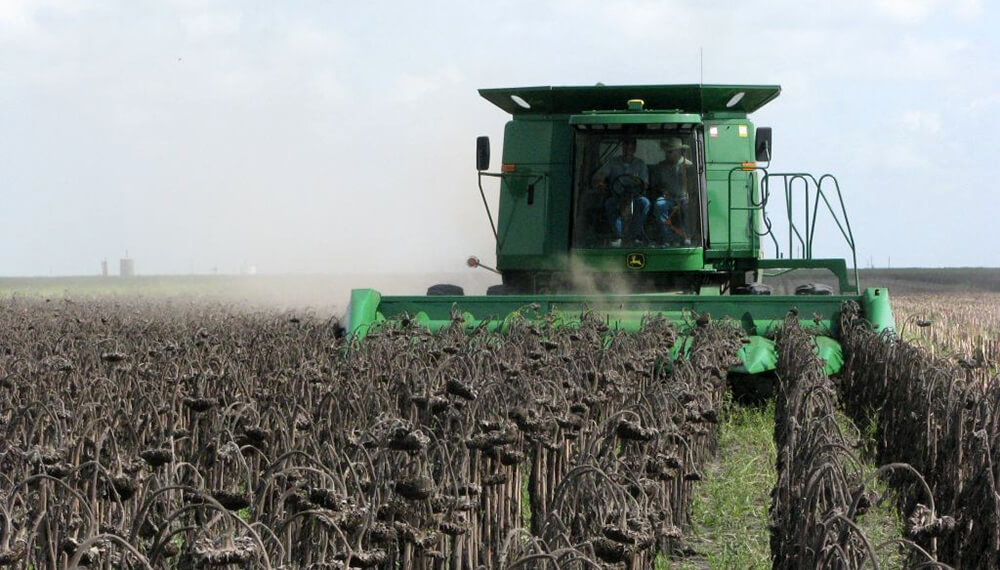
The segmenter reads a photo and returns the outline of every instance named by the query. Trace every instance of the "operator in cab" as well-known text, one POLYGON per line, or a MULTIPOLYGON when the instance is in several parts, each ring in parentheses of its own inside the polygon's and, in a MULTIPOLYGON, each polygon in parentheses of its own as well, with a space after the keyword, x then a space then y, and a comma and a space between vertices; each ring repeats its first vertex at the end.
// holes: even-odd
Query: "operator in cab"
POLYGON ((678 137, 669 137, 660 142, 665 156, 664 160, 651 167, 651 189, 655 198, 653 213, 658 233, 656 238, 661 246, 691 246, 691 240, 685 228, 686 213, 691 180, 695 180, 693 172, 693 162, 683 154, 690 147, 678 137))
POLYGON ((611 247, 621 247, 623 237, 623 212, 627 212, 631 206, 631 217, 628 222, 628 239, 638 242, 644 240, 644 224, 650 209, 650 199, 644 195, 649 185, 649 174, 647 165, 640 159, 636 157, 636 138, 626 137, 621 140, 621 155, 610 159, 595 173, 593 182, 596 187, 609 194, 604 201, 604 210, 606 218, 612 230, 613 237, 610 243, 611 247))

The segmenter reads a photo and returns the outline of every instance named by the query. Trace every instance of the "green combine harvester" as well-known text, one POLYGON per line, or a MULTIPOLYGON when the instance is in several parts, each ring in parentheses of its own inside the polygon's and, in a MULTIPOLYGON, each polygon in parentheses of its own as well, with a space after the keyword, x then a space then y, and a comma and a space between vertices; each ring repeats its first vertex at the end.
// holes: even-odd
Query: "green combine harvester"
POLYGON ((490 140, 481 136, 476 143, 480 185, 496 244, 496 271, 503 279, 483 296, 467 296, 455 285, 434 285, 425 296, 383 296, 372 288, 352 291, 347 330, 360 339, 387 320, 404 315, 433 331, 452 324, 456 310, 466 326, 502 330, 511 318, 546 316, 571 326, 585 313, 600 315, 611 328, 635 332, 649 315, 663 315, 681 328, 694 326, 699 317, 732 318, 749 334, 736 373, 757 374, 773 370, 778 357, 770 335, 793 309, 815 334, 816 350, 832 374, 843 364, 836 326, 843 301, 856 300, 876 330, 895 327, 886 289, 870 288, 860 292, 854 241, 837 181, 832 175, 769 172, 771 128, 755 128, 747 117, 780 94, 779 85, 688 85, 598 86, 586 87, 538 87, 480 90, 482 96, 513 116, 505 128, 501 172, 489 172, 490 140), (852 276, 844 259, 814 258, 812 254, 817 221, 822 215, 835 224, 852 253, 852 276), (818 283, 802 283, 792 295, 772 295, 762 277, 800 269, 827 270, 836 279, 837 289, 818 283), (771 192, 783 192, 788 236, 780 244, 766 211, 771 192), (499 211, 495 222, 481 185, 486 176, 500 179, 499 211), (786 251, 776 259, 763 259, 762 240, 786 251))

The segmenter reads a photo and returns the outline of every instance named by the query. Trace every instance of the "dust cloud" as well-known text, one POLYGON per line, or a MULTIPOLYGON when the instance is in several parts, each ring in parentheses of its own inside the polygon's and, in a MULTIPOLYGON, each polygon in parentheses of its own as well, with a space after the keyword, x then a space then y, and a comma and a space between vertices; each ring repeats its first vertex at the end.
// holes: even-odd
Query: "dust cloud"
POLYGON ((635 293, 634 287, 622 273, 595 273, 593 269, 577 259, 571 259, 569 275, 570 282, 575 293, 591 295, 622 295, 635 293))
POLYGON ((499 277, 483 270, 469 272, 414 275, 290 276, 257 276, 235 280, 232 287, 219 293, 220 300, 283 310, 312 309, 331 315, 341 316, 345 313, 352 289, 368 288, 377 290, 384 295, 424 295, 431 285, 447 283, 461 286, 466 295, 484 295, 487 287, 499 282, 499 277))

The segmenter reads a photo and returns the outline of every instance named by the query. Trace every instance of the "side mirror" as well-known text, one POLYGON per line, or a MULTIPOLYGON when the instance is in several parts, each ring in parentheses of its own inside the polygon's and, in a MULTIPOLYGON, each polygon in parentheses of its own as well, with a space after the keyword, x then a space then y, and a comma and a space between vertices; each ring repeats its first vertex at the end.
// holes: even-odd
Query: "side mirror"
POLYGON ((770 162, 772 154, 772 129, 769 127, 757 127, 755 135, 755 160, 762 162, 770 162))
POLYGON ((483 171, 488 170, 490 162, 490 144, 489 137, 485 136, 477 136, 476 161, 476 167, 478 171, 483 171))

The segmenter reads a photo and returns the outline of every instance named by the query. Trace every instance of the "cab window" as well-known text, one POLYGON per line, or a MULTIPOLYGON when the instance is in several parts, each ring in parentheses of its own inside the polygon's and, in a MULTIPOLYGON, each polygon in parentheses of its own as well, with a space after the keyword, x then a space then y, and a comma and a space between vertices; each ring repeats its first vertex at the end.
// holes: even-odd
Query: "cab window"
POLYGON ((701 245, 700 215, 700 166, 697 162, 696 139, 692 131, 666 130, 653 133, 637 132, 578 131, 575 142, 574 185, 573 248, 608 248, 637 247, 656 248, 693 247, 701 245))

